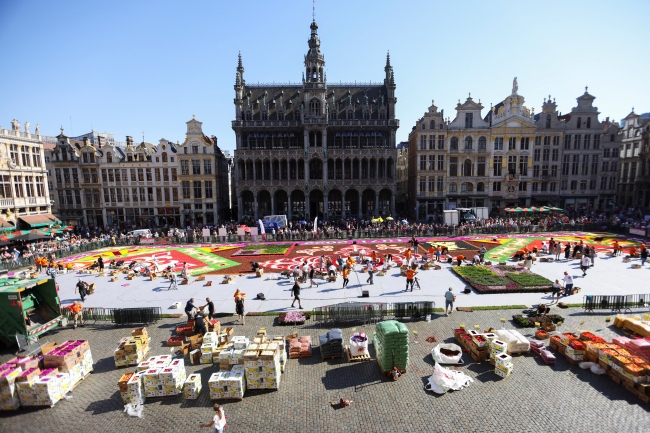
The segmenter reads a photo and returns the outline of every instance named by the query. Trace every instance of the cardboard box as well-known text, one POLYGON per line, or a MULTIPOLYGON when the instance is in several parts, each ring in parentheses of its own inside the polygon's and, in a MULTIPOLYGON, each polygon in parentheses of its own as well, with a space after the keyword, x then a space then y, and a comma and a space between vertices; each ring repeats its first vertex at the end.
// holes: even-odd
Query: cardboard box
POLYGON ((147 338, 148 338, 148 333, 146 327, 141 327, 143 328, 137 328, 132 331, 132 336, 143 336, 147 338))
POLYGON ((57 343, 53 342, 54 343, 48 343, 41 346, 41 354, 44 355, 48 354, 50 352, 58 347, 59 347, 57 343))
POLYGON ((39 377, 40 373, 41 372, 39 368, 31 368, 31 369, 24 371, 18 376, 15 379, 16 382, 30 382, 39 377))
POLYGON ((121 392, 127 392, 128 390, 128 383, 131 378, 136 373, 130 372, 129 373, 125 373, 119 380, 118 382, 118 386, 121 392))
POLYGON ((19 358, 17 365, 24 371, 26 371, 33 368, 38 368, 39 366, 39 362, 37 358, 33 357, 22 357, 24 358, 19 358))

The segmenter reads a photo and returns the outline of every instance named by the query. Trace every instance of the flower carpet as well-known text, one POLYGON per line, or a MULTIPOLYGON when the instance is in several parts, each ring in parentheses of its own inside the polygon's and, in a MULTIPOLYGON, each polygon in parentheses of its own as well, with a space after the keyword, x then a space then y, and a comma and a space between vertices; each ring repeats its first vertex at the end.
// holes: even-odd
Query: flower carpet
MULTIPOLYGON (((290 269, 305 262, 318 267, 321 255, 334 260, 341 254, 344 258, 364 250, 369 257, 374 250, 381 259, 391 253, 394 264, 401 265, 405 262, 405 251, 410 248, 409 238, 390 239, 327 240, 269 243, 244 243, 140 246, 124 247, 110 247, 61 259, 62 263, 73 263, 74 269, 79 270, 90 266, 101 256, 106 264, 113 260, 137 261, 149 266, 155 257, 160 268, 170 265, 179 270, 184 262, 188 263, 191 275, 210 274, 235 274, 251 271, 250 261, 255 260, 268 271, 278 272, 290 269)), ((541 248, 541 241, 547 241, 552 237, 561 243, 582 241, 602 252, 610 249, 615 239, 624 249, 638 243, 623 236, 595 233, 563 233, 465 236, 449 237, 417 237, 421 244, 415 258, 420 259, 430 245, 445 247, 452 256, 463 255, 470 258, 484 245, 488 251, 485 258, 494 262, 507 262, 515 252, 525 247, 530 250, 534 247, 541 248)), ((513 280, 506 284, 522 286, 531 291, 533 286, 521 285, 522 276, 517 283, 513 280)))

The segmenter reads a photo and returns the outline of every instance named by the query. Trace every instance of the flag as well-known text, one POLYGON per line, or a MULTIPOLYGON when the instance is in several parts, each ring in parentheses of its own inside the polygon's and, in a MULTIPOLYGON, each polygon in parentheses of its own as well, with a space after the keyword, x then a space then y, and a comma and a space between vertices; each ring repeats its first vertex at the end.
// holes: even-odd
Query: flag
POLYGON ((314 223, 314 227, 313 231, 316 232, 317 232, 317 219, 319 218, 315 217, 314 223))
POLYGON ((260 234, 265 234, 265 229, 263 223, 261 219, 257 220, 259 221, 260 227, 260 234))

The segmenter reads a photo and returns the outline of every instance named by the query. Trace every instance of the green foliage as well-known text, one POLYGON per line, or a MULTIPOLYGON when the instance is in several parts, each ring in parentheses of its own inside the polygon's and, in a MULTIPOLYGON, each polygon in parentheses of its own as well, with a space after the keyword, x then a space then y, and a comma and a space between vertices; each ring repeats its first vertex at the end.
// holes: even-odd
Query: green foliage
POLYGON ((524 287, 535 286, 552 286, 553 282, 548 279, 539 275, 530 273, 509 273, 505 275, 509 278, 524 287))

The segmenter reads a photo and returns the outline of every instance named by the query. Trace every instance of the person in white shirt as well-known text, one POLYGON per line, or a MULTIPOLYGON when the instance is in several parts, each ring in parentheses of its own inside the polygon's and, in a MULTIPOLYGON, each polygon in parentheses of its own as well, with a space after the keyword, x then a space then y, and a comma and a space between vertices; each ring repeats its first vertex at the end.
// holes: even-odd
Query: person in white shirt
POLYGON ((570 296, 572 295, 573 285, 573 276, 569 275, 565 270, 563 280, 565 284, 565 296, 570 296))
POLYGON ((589 269, 591 261, 589 257, 587 255, 583 255, 581 259, 581 269, 583 272, 583 278, 584 276, 585 278, 587 269, 589 269))
POLYGON ((368 284, 373 285, 374 283, 373 279, 374 269, 373 262, 371 261, 369 261, 367 267, 367 269, 369 276, 366 282, 368 284))
POLYGON ((200 428, 205 428, 214 427, 216 433, 223 433, 223 430, 226 425, 226 419, 223 408, 218 404, 214 404, 213 407, 215 414, 211 423, 207 424, 199 424, 200 428))

